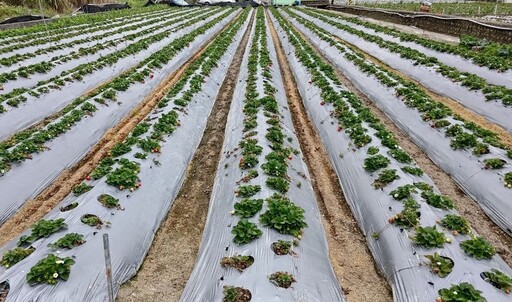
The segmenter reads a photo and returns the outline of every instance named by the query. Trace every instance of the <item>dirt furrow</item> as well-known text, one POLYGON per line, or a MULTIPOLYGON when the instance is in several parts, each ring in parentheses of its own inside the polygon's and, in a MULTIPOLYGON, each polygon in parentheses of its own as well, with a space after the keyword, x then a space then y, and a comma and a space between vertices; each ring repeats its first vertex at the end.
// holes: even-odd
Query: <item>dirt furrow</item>
POLYGON ((370 252, 366 245, 366 239, 359 229, 348 204, 344 197, 339 180, 330 162, 326 151, 308 116, 303 104, 283 49, 271 20, 268 23, 274 43, 277 47, 278 59, 282 76, 284 81, 289 104, 295 129, 300 129, 297 134, 312 180, 312 184, 318 201, 324 227, 327 231, 330 259, 336 275, 342 287, 348 302, 363 301, 392 301, 390 289, 385 280, 376 267, 370 252))
MULTIPOLYGON (((358 96, 363 102, 386 126, 388 130, 393 132, 403 149, 409 153, 423 171, 428 174, 442 194, 446 195, 453 199, 457 211, 469 221, 473 229, 481 236, 485 238, 496 247, 497 252, 509 266, 512 266, 512 238, 509 236, 490 219, 481 208, 477 202, 463 192, 451 177, 434 163, 411 139, 407 134, 403 132, 362 92, 346 77, 339 70, 335 69, 337 75, 340 80, 347 88, 358 96)), ((299 33, 310 46, 314 49, 316 53, 327 61, 329 61, 311 42, 307 37, 299 33)), ((477 123, 479 123, 475 120, 469 119, 477 123)), ((480 124, 483 128, 485 126, 480 124)))
POLYGON ((58 205, 61 200, 71 193, 72 189, 84 179, 107 154, 115 144, 124 140, 136 125, 146 117, 156 106, 166 93, 180 78, 185 70, 203 53, 205 48, 212 43, 215 38, 237 18, 235 18, 229 22, 216 34, 204 43, 200 50, 197 52, 177 70, 169 75, 159 86, 136 107, 118 124, 105 133, 100 140, 81 161, 71 168, 63 171, 56 180, 36 197, 26 202, 23 207, 0 227, 0 245, 3 245, 17 236, 31 225, 42 218, 56 206, 58 205))
POLYGON ((234 91, 237 84, 240 68, 251 30, 254 16, 253 15, 233 59, 216 100, 201 142, 189 166, 185 180, 171 210, 159 230, 144 262, 136 277, 122 286, 117 301, 164 301, 168 302, 178 301, 195 264, 208 212, 210 199, 223 144, 227 119, 234 91))

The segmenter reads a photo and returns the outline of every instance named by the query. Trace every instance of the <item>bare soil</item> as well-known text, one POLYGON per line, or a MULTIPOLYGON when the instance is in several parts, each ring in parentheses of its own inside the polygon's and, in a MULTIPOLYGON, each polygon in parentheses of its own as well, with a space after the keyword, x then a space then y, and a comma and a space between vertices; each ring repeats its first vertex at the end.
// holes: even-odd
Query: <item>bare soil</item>
MULTIPOLYGON (((124 140, 136 125, 146 117, 156 106, 166 93, 180 78, 185 70, 191 64, 202 54, 204 50, 222 31, 220 31, 210 39, 204 42, 204 46, 176 71, 172 73, 148 96, 123 119, 119 124, 107 131, 100 140, 81 161, 71 168, 63 171, 54 182, 36 197, 26 202, 23 207, 0 227, 0 245, 3 245, 17 236, 31 225, 41 219, 54 208, 69 194, 75 186, 82 182, 108 153, 115 144, 124 140)), ((226 28, 232 22, 228 22, 224 28, 226 28)))
POLYGON ((312 184, 316 194, 329 245, 329 256, 336 275, 348 302, 371 301, 392 301, 391 291, 385 279, 380 273, 376 267, 370 252, 367 247, 365 238, 359 229, 341 189, 339 180, 331 165, 326 151, 307 114, 296 86, 294 77, 272 23, 268 23, 274 43, 277 47, 278 60, 283 78, 295 129, 300 129, 297 134, 309 171, 312 177, 312 184))
POLYGON ((158 231, 155 239, 141 268, 136 276, 122 286, 118 296, 118 301, 152 301, 178 301, 195 264, 207 216, 211 194, 211 190, 213 186, 224 139, 226 123, 243 56, 249 37, 254 16, 237 50, 216 100, 201 142, 188 169, 185 181, 167 217, 158 231))
MULTIPOLYGON (((477 202, 463 192, 451 177, 434 163, 410 138, 407 134, 401 131, 364 93, 354 86, 352 82, 347 78, 338 70, 335 71, 340 80, 347 88, 358 96, 386 126, 388 130, 393 132, 403 149, 408 152, 422 170, 430 176, 441 193, 448 196, 454 200, 455 207, 459 213, 469 221, 473 229, 481 236, 485 238, 496 248, 497 252, 509 266, 512 266, 512 238, 509 236, 490 219, 481 208, 477 202)), ((498 132, 504 143, 510 144, 510 134, 503 130, 505 132, 496 131, 502 128, 491 123, 482 117, 461 106, 455 106, 446 98, 442 98, 438 96, 422 86, 423 89, 437 100, 444 103, 451 108, 457 113, 487 129, 498 132)), ((370 56, 366 55, 386 68, 403 76, 404 75, 370 56)), ((316 51, 318 55, 323 56, 312 43, 309 43, 316 51)), ((307 37, 303 36, 306 41, 310 42, 307 37)))

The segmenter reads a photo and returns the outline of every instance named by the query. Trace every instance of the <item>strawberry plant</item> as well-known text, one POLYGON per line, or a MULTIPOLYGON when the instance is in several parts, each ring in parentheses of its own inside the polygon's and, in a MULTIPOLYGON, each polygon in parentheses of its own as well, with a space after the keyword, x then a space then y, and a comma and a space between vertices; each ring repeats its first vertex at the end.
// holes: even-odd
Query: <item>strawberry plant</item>
POLYGON ((91 174, 91 178, 95 180, 99 179, 106 175, 110 172, 112 171, 112 166, 115 162, 114 161, 111 157, 105 157, 93 171, 91 174))
POLYGON ((412 161, 411 157, 404 151, 400 149, 392 149, 394 150, 389 150, 388 153, 390 155, 399 162, 402 163, 410 164, 412 161))
POLYGON ((420 168, 410 166, 406 166, 401 168, 402 170, 403 171, 412 175, 417 176, 422 176, 424 173, 422 169, 420 168))
POLYGON ((247 198, 251 197, 252 196, 261 191, 261 186, 257 185, 242 185, 244 186, 239 186, 239 187, 235 192, 236 195, 240 197, 247 198))
POLYGON ((420 212, 414 207, 410 207, 404 206, 404 208, 401 212, 390 218, 387 220, 391 223, 401 227, 408 228, 416 226, 420 223, 420 212))
POLYGON ((465 132, 464 132, 457 134, 451 141, 450 146, 454 149, 463 149, 475 147, 477 144, 477 139, 475 135, 465 132))
POLYGON ((223 292, 224 295, 223 302, 248 302, 251 300, 252 296, 250 291, 241 287, 225 286, 224 285, 223 292))
POLYGON ((487 300, 483 297, 481 295, 482 292, 476 289, 470 284, 466 282, 463 282, 459 284, 453 285, 448 289, 445 288, 438 291, 438 294, 441 296, 435 301, 450 302, 486 302, 487 300))
POLYGON ((246 219, 241 219, 236 226, 234 226, 231 233, 235 236, 233 240, 236 243, 240 245, 249 243, 258 238, 261 237, 262 233, 254 223, 250 222, 246 219))
POLYGON ((257 155, 249 154, 241 158, 239 162, 239 167, 242 169, 250 169, 255 167, 259 162, 257 155))
POLYGON ((289 188, 289 183, 285 178, 281 177, 269 177, 266 181, 266 185, 270 188, 275 190, 283 194, 287 192, 289 188))
POLYGON ((273 242, 271 246, 272 249, 276 255, 283 255, 292 254, 292 247, 294 246, 298 246, 298 241, 296 240, 291 241, 281 240, 276 241, 278 242, 273 242))
POLYGON ((292 284, 294 282, 296 282, 293 275, 287 272, 278 272, 271 274, 269 277, 270 282, 279 287, 285 288, 289 288, 292 284))
POLYGON ((119 204, 119 200, 108 194, 102 194, 97 197, 98 201, 104 206, 108 208, 116 208, 120 206, 119 204))
POLYGON ((267 129, 267 134, 264 136, 271 142, 277 144, 281 144, 285 141, 284 140, 285 137, 280 128, 274 126, 267 129))
POLYGON ((454 207, 453 201, 447 196, 435 194, 434 192, 430 191, 426 191, 422 192, 421 197, 425 199, 428 204, 434 207, 442 209, 453 209, 454 207))
POLYGON ((119 163, 121 164, 121 167, 117 168, 112 172, 107 175, 106 183, 112 186, 119 188, 120 190, 124 190, 126 188, 135 188, 138 182, 138 176, 137 176, 140 171, 140 166, 137 162, 132 162, 123 158, 119 163))
POLYGON ((508 188, 512 188, 512 172, 509 172, 504 175, 504 182, 506 187, 508 188))
POLYGON ((234 214, 241 217, 242 218, 248 218, 252 217, 258 212, 262 209, 263 201, 262 199, 243 199, 242 201, 238 202, 234 205, 234 214))
POLYGON ((370 146, 367 151, 367 154, 371 155, 375 155, 379 152, 379 148, 374 146, 370 146))
POLYGON ((52 254, 49 254, 32 267, 26 277, 28 283, 31 285, 46 283, 52 285, 57 284, 58 280, 60 279, 64 281, 68 280, 70 274, 71 266, 76 262, 70 258, 61 258, 56 256, 52 254))
POLYGON ((273 196, 267 199, 268 205, 268 210, 260 216, 260 222, 264 225, 274 229, 282 234, 288 234, 300 238, 304 228, 307 226, 304 215, 304 210, 300 207, 291 202, 288 198, 278 194, 274 194, 273 196))
POLYGON ((414 186, 419 189, 423 191, 432 191, 433 187, 432 186, 427 184, 424 182, 419 182, 417 183, 413 183, 414 186))
POLYGON ((437 252, 432 255, 426 255, 425 257, 429 259, 430 260, 430 264, 429 265, 432 272, 442 278, 446 277, 447 275, 451 273, 453 269, 454 263, 450 258, 439 255, 437 252))
POLYGON ((98 216, 91 214, 86 214, 81 217, 81 222, 87 225, 95 227, 98 229, 101 229, 103 222, 98 216))
POLYGON ((287 165, 285 161, 281 160, 272 159, 270 160, 269 160, 261 166, 264 172, 268 175, 279 177, 285 177, 287 169, 287 165))
POLYGON ((254 262, 254 258, 251 256, 236 255, 238 256, 226 257, 222 258, 220 263, 222 267, 231 267, 236 269, 241 272, 245 269, 251 266, 254 262))
POLYGON ((27 257, 35 251, 35 248, 31 247, 30 247, 26 249, 19 247, 17 247, 4 253, 0 262, 0 265, 5 267, 7 269, 11 267, 17 263, 21 261, 27 257))
POLYGON ((145 153, 138 152, 134 154, 134 158, 145 160, 143 159, 147 159, 148 154, 144 152, 145 153))
POLYGON ((145 138, 147 139, 142 139, 138 142, 137 146, 143 150, 144 151, 150 153, 150 152, 155 153, 159 153, 160 147, 161 149, 159 142, 150 138, 145 138))
POLYGON ((508 294, 509 294, 512 289, 512 278, 509 276, 495 269, 491 269, 491 271, 487 271, 482 273, 481 275, 484 280, 490 283, 495 287, 499 289, 508 294))
POLYGON ((250 180, 255 178, 258 177, 259 174, 257 170, 250 170, 245 174, 237 184, 242 183, 240 182, 246 183, 250 181, 250 180))
POLYGON ((463 234, 468 234, 472 231, 471 230, 469 223, 466 219, 460 216, 452 214, 447 214, 441 221, 441 225, 446 228, 453 231, 455 236, 457 233, 463 234))
POLYGON ((488 241, 481 237, 473 237, 472 239, 460 242, 460 246, 465 253, 469 256, 475 258, 479 260, 486 259, 491 259, 496 253, 495 249, 488 241))
POLYGON ((477 156, 480 156, 485 154, 489 154, 490 152, 489 147, 487 144, 481 143, 477 143, 477 144, 473 149, 473 154, 477 156))
POLYGON ((81 245, 85 243, 84 236, 80 234, 76 233, 69 233, 64 236, 56 241, 56 242, 48 244, 48 246, 53 248, 70 249, 81 245))
POLYGON ((436 248, 441 248, 444 244, 446 239, 444 233, 437 231, 436 226, 426 227, 422 227, 420 226, 415 229, 416 234, 412 237, 410 237, 413 242, 418 245, 428 249, 438 247, 436 248))
POLYGON ((150 126, 151 125, 145 122, 141 122, 143 123, 140 123, 132 130, 131 135, 135 137, 138 137, 145 133, 149 130, 150 126))
POLYGON ((389 165, 390 161, 387 157, 384 156, 379 154, 380 155, 375 155, 367 158, 364 160, 364 164, 363 166, 366 171, 370 172, 374 172, 382 168, 386 168, 389 165))
POLYGON ((110 155, 113 157, 117 157, 127 153, 131 151, 131 147, 130 146, 123 143, 117 143, 110 151, 110 155))
POLYGON ((73 188, 73 192, 75 196, 79 196, 86 192, 90 191, 93 187, 93 186, 85 184, 86 183, 82 183, 73 188))
POLYGON ((67 205, 60 208, 60 211, 63 212, 69 211, 77 207, 79 204, 78 202, 74 202, 72 203, 67 205))
POLYGON ((384 187, 395 180, 401 178, 396 174, 396 170, 392 169, 388 169, 384 170, 380 173, 378 178, 376 179, 372 185, 376 188, 382 188, 384 187))
POLYGON ((498 158, 489 158, 491 159, 486 159, 484 160, 485 168, 488 169, 499 169, 503 168, 506 163, 506 161, 502 159, 498 158))
POLYGON ((393 197, 396 200, 402 200, 406 198, 411 198, 411 194, 416 193, 417 193, 417 191, 413 185, 408 184, 406 185, 397 187, 395 190, 391 191, 389 195, 393 197))
POLYGON ((47 238, 51 235, 65 228, 67 228, 67 224, 65 223, 63 218, 53 220, 41 220, 31 226, 31 235, 25 235, 20 237, 18 242, 18 246, 21 246, 33 243, 34 242, 41 238, 47 238))

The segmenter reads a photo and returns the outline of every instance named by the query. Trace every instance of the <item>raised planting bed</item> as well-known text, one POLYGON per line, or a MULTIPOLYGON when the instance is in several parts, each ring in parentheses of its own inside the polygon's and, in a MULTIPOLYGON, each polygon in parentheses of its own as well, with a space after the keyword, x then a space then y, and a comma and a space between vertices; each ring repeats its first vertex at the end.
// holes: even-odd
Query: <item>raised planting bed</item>
POLYGON ((225 140, 214 186, 203 238, 196 265, 181 297, 180 301, 250 301, 245 297, 250 296, 253 301, 292 301, 299 297, 306 301, 344 301, 342 291, 330 265, 326 240, 314 194, 301 154, 289 112, 275 50, 262 8, 258 8, 250 43, 246 49, 228 117, 225 140), (254 262, 242 270, 226 265, 226 257, 241 257, 252 257, 254 262), (272 247, 274 243, 282 246, 278 256, 272 247), (285 241, 291 243, 284 252, 285 241))

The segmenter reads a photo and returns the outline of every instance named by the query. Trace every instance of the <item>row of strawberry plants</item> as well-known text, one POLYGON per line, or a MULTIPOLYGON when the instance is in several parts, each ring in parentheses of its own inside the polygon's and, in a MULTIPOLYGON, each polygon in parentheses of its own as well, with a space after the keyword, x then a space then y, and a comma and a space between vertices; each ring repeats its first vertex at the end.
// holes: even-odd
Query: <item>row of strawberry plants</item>
MULTIPOLYGON (((139 39, 139 33, 130 35, 130 39, 138 39, 124 48, 101 57, 97 60, 93 62, 84 63, 63 72, 59 75, 46 80, 40 81, 33 87, 18 87, 7 93, 0 95, 0 113, 8 111, 2 106, 2 102, 12 107, 18 107, 21 103, 26 102, 29 98, 36 99, 55 90, 67 89, 64 87, 70 83, 82 81, 85 76, 93 74, 102 69, 112 66, 119 61, 124 58, 132 56, 147 49, 153 44, 163 41, 172 34, 180 30, 191 26, 204 18, 207 14, 218 12, 218 8, 211 11, 204 11, 198 10, 189 15, 178 18, 166 23, 174 30, 160 30, 156 32, 148 31, 151 35, 139 39)), ((46 62, 43 67, 47 69, 51 68, 52 64, 46 62)), ((9 73, 10 76, 16 77, 16 75, 9 73)))
MULTIPOLYGON (((431 123, 432 127, 440 131, 444 131, 447 139, 450 139, 450 146, 455 150, 470 150, 472 154, 478 157, 492 153, 495 157, 484 160, 482 168, 491 169, 499 169, 507 167, 507 162, 506 158, 512 159, 512 150, 500 140, 498 134, 489 130, 483 128, 471 121, 466 120, 441 103, 434 100, 416 84, 403 78, 397 74, 373 63, 369 60, 365 59, 364 54, 352 48, 342 44, 333 39, 330 34, 313 23, 304 19, 290 11, 286 11, 292 16, 296 17, 298 21, 314 32, 323 40, 328 42, 340 52, 343 53, 345 58, 351 61, 362 71, 369 75, 375 76, 382 84, 391 89, 397 94, 408 107, 414 108, 421 114, 421 118, 425 121, 431 123)), ((510 182, 505 181, 504 185, 512 189, 510 182)), ((504 180, 509 177, 503 176, 504 180)))
POLYGON ((81 38, 94 37, 90 34, 101 34, 110 35, 116 33, 115 29, 123 26, 129 24, 140 22, 145 20, 163 16, 177 10, 165 10, 163 11, 158 11, 148 16, 128 18, 126 20, 92 28, 82 29, 77 32, 69 31, 60 35, 51 37, 44 36, 30 41, 25 41, 0 48, 0 54, 2 54, 2 58, 0 60, 0 64, 4 66, 11 66, 13 64, 31 57, 29 51, 35 48, 37 48, 33 55, 42 54, 64 48, 60 45, 74 45, 71 43, 80 43, 81 38), (62 41, 63 39, 65 43, 58 43, 62 41), (10 57, 9 54, 14 52, 10 57))
POLYGON ((362 91, 368 94, 381 109, 406 133, 410 133, 411 138, 447 173, 454 179, 463 191, 477 201, 489 217, 508 234, 512 234, 512 225, 511 206, 508 200, 509 191, 512 187, 512 172, 506 158, 512 158, 512 150, 500 140, 496 133, 482 128, 473 122, 466 120, 454 113, 444 105, 435 101, 414 83, 405 80, 398 75, 365 59, 364 55, 334 40, 329 33, 310 22, 299 18, 300 24, 305 24, 307 30, 312 30, 312 35, 332 45, 336 53, 323 49, 333 62, 337 62, 342 69, 358 69, 364 78, 355 71, 349 72, 362 91), (377 85, 368 85, 366 75, 379 84, 377 85), (339 52, 344 53, 343 57, 339 57, 339 52), (411 121, 411 115, 417 118, 411 121), (455 162, 449 158, 457 159, 455 162))
POLYGON ((280 108, 286 106, 284 92, 278 92, 276 87, 282 87, 276 58, 266 29, 263 8, 258 8, 252 42, 248 47, 248 56, 244 58, 240 80, 235 92, 225 132, 231 137, 225 142, 222 153, 227 157, 220 162, 202 245, 195 269, 181 297, 181 301, 201 301, 207 299, 227 301, 267 301, 271 297, 283 300, 291 299, 296 291, 304 291, 323 301, 343 301, 342 294, 328 262, 326 253, 315 260, 314 272, 303 273, 314 266, 306 260, 312 259, 313 250, 321 250, 323 231, 319 219, 315 219, 314 195, 309 180, 302 186, 305 177, 304 164, 300 159, 300 152, 293 147, 298 146, 294 139, 290 116, 280 108), (219 223, 228 225, 227 229, 219 231, 219 223), (221 284, 214 276, 223 275, 221 284), (314 276, 321 276, 325 282, 321 282, 314 276), (217 266, 212 266, 211 262, 218 262, 217 266), (277 286, 288 290, 276 290, 277 286), (288 175, 293 170, 297 175, 288 175), (245 100, 240 96, 245 93, 245 100))
MULTIPOLYGON (((0 174, 3 175, 8 172, 12 164, 21 162, 31 158, 31 154, 46 151, 44 144, 67 132, 77 123, 85 117, 94 113, 98 108, 90 102, 94 100, 97 103, 107 105, 107 101, 115 101, 117 92, 126 91, 133 84, 144 82, 146 78, 163 65, 168 62, 178 53, 185 48, 198 36, 232 13, 232 10, 226 10, 224 13, 191 32, 181 37, 174 40, 158 52, 149 57, 145 60, 140 62, 136 68, 114 79, 109 83, 98 88, 88 96, 75 99, 74 101, 60 112, 62 116, 51 123, 42 128, 33 128, 19 132, 10 139, 1 143, 0 148, 0 174)), ((190 20, 197 23, 202 17, 190 20)))
POLYGON ((148 7, 135 9, 125 10, 110 11, 102 13, 92 14, 86 14, 65 18, 60 18, 59 20, 45 24, 40 24, 33 26, 1 31, 0 34, 0 45, 8 44, 19 39, 25 39, 25 37, 36 38, 42 34, 56 35, 68 32, 70 30, 78 30, 92 27, 97 25, 106 24, 137 15, 145 15, 162 9, 161 5, 160 6, 148 7))
POLYGON ((505 71, 512 68, 511 46, 489 41, 483 41, 467 36, 461 36, 459 44, 455 45, 422 37, 415 34, 406 33, 396 29, 370 22, 354 17, 348 17, 324 10, 316 10, 321 14, 346 21, 355 24, 360 25, 391 36, 398 38, 402 41, 407 42, 413 42, 436 51, 458 55, 462 57, 470 60, 474 63, 480 66, 486 66, 491 69, 496 69, 501 71, 505 71))
MULTIPOLYGON (((185 43, 185 48, 181 48, 182 43, 188 37, 167 41, 173 48, 166 48, 157 55, 156 59, 162 60, 162 66, 152 67, 145 65, 134 71, 139 73, 152 72, 148 76, 144 76, 143 80, 131 83, 125 91, 112 91, 120 101, 105 103, 105 106, 98 106, 98 110, 91 116, 86 116, 57 138, 48 141, 43 145, 51 151, 29 154, 34 159, 30 162, 13 163, 10 172, 0 180, 0 191, 4 191, 7 202, 0 204, 0 225, 8 219, 31 197, 39 193, 41 189, 49 185, 59 176, 63 169, 75 165, 94 145, 98 143, 105 133, 117 124, 147 97, 151 95, 151 91, 161 85, 166 78, 203 46, 204 41, 214 37, 220 28, 234 18, 236 14, 232 13, 222 20, 215 19, 220 15, 214 15, 200 22, 195 27, 205 31, 191 41, 185 43), (213 20, 214 25, 202 26, 213 20), (21 186, 23 190, 17 189, 21 186), (29 179, 26 175, 30 175, 29 179)), ((184 36, 187 32, 191 32, 193 28, 188 30, 181 31, 177 36, 184 36)), ((98 99, 104 95, 99 95, 93 99, 98 99)))
MULTIPOLYGON (((156 17, 147 21, 121 28, 108 34, 104 33, 81 40, 77 40, 64 44, 53 46, 48 49, 41 49, 33 53, 28 53, 21 56, 16 56, 16 59, 22 60, 26 58, 35 57, 47 51, 52 51, 56 49, 64 49, 71 48, 63 54, 55 56, 48 60, 45 56, 40 56, 39 62, 28 65, 24 65, 14 70, 0 73, 0 83, 5 83, 16 80, 19 78, 29 78, 35 74, 47 74, 54 68, 58 66, 62 68, 62 65, 68 62, 78 60, 82 57, 92 55, 104 50, 109 50, 114 53, 117 46, 122 46, 122 44, 131 41, 140 40, 151 34, 153 35, 160 31, 169 30, 168 27, 185 20, 191 11, 178 11, 177 13, 156 17), (97 40, 102 40, 96 44, 85 47, 81 47, 76 50, 72 50, 76 45, 94 41, 97 40), (123 36, 110 40, 103 40, 109 36, 123 34, 123 36)), ((14 87, 3 87, 6 93, 11 92, 14 87)), ((23 86, 28 86, 24 82, 23 86)))
POLYGON ((137 242, 122 249, 113 249, 116 291, 121 282, 134 275, 136 271, 123 269, 124 262, 131 267, 135 261, 140 265, 151 243, 151 236, 163 218, 170 207, 168 200, 169 188, 173 196, 177 194, 181 181, 173 179, 178 175, 183 175, 188 163, 173 155, 173 146, 188 154, 189 160, 203 132, 195 130, 198 126, 204 128, 208 114, 203 108, 213 106, 213 99, 204 93, 202 98, 209 101, 189 107, 190 118, 186 111, 187 104, 175 107, 178 94, 192 93, 196 98, 204 85, 218 92, 219 87, 213 78, 206 80, 209 76, 221 76, 227 72, 227 65, 217 68, 219 61, 231 59, 226 52, 233 48, 235 39, 240 39, 239 31, 246 22, 250 10, 246 10, 223 32, 185 72, 186 80, 182 79, 174 86, 166 97, 167 101, 136 126, 124 143, 137 150, 119 153, 114 149, 110 156, 104 159, 90 177, 99 176, 93 181, 86 181, 74 189, 74 197, 69 195, 62 208, 49 215, 51 219, 42 220, 32 226, 30 235, 21 236, 18 241, 10 244, 19 247, 4 251, 1 263, 5 268, 0 280, 22 273, 25 277, 16 281, 11 278, 9 295, 18 298, 22 295, 26 299, 35 294, 34 289, 25 285, 47 284, 60 286, 60 281, 68 281, 59 288, 37 287, 37 296, 54 296, 58 290, 67 300, 80 301, 87 299, 100 300, 106 297, 106 288, 91 288, 85 280, 95 280, 104 277, 102 272, 88 269, 91 264, 101 265, 103 257, 96 257, 93 251, 102 239, 94 235, 101 230, 110 234, 112 242, 137 242), (197 141, 186 148, 175 146, 184 136, 197 141), (149 205, 146 198, 149 191, 161 193, 149 205), (97 215, 86 212, 92 210, 115 221, 111 224, 97 215), (137 219, 141 220, 142 225, 130 230, 137 219), (72 231, 58 239, 65 227, 72 231), (70 275, 72 266, 77 272, 75 280, 70 275), (189 123, 183 127, 180 123, 180 116, 189 123), (96 191, 93 185, 98 187, 104 184, 108 185, 96 191), (144 194, 138 195, 134 188, 139 188, 144 194), (128 198, 141 200, 135 203, 129 202, 128 198), (203 77, 199 82, 193 74, 203 77), (69 202, 78 198, 83 202, 69 202), (60 253, 73 256, 64 258, 60 253), (133 192, 125 196, 128 188, 133 192), (163 146, 157 150, 156 143, 163 146), (142 188, 142 179, 147 180, 142 188), (181 132, 176 134, 178 126, 181 132))
POLYGON ((468 88, 469 90, 482 92, 486 101, 499 100, 506 106, 512 105, 512 88, 501 85, 497 85, 491 84, 485 79, 476 74, 468 72, 461 72, 456 68, 445 64, 441 62, 435 57, 429 56, 419 51, 385 39, 379 36, 370 34, 364 31, 356 29, 348 25, 342 24, 332 19, 327 18, 311 10, 307 10, 302 9, 301 12, 314 17, 336 28, 361 38, 367 41, 374 43, 380 47, 389 51, 400 55, 400 57, 411 60, 417 65, 421 65, 431 67, 435 72, 440 74, 456 83, 468 88))
POLYGON ((362 229, 368 235, 370 248, 380 267, 392 283, 396 300, 405 301, 486 301, 481 292, 466 280, 477 285, 491 301, 506 301, 506 296, 499 291, 507 292, 511 289, 504 283, 496 283, 487 277, 492 275, 493 280, 501 276, 510 280, 509 274, 512 270, 497 257, 495 249, 485 240, 472 232, 468 222, 453 210, 453 201, 447 196, 440 195, 432 182, 401 147, 395 137, 357 97, 341 85, 332 66, 319 57, 288 21, 274 9, 273 14, 283 33, 280 38, 295 51, 288 54, 296 76, 300 76, 299 90, 335 165, 347 198, 362 229), (340 125, 326 123, 322 117, 331 115, 340 125), (466 276, 483 274, 481 281, 466 276), (425 270, 427 266, 436 277, 432 278, 425 270), (445 246, 453 241, 458 242, 460 249, 452 245, 445 246), (459 283, 447 288, 441 288, 455 281, 459 283), (445 231, 451 232, 454 237, 449 237, 445 231), (417 254, 422 255, 425 259, 418 259, 417 254), (420 226, 422 221, 428 226, 420 226), (307 77, 312 80, 306 84, 307 77), (396 207, 402 211, 396 212, 396 207))
MULTIPOLYGON (((26 64, 30 62, 23 62, 30 59, 43 57, 48 58, 54 52, 58 52, 69 48, 78 46, 82 44, 91 43, 98 40, 102 41, 110 36, 113 36, 145 26, 154 24, 154 22, 163 21, 167 18, 180 13, 182 11, 166 10, 150 16, 133 20, 128 20, 119 24, 110 25, 109 28, 94 30, 89 33, 74 33, 70 34, 71 39, 65 39, 61 41, 55 39, 49 41, 43 37, 38 44, 30 45, 23 43, 18 48, 28 48, 21 51, 17 49, 13 49, 14 54, 10 51, 6 51, 7 54, 2 56, 0 60, 0 65, 7 66, 3 68, 6 71, 14 69, 10 67, 19 62, 18 66, 26 64)), ((56 60, 63 56, 56 56, 50 58, 56 60)))

